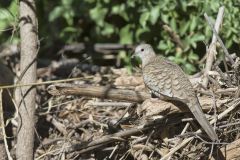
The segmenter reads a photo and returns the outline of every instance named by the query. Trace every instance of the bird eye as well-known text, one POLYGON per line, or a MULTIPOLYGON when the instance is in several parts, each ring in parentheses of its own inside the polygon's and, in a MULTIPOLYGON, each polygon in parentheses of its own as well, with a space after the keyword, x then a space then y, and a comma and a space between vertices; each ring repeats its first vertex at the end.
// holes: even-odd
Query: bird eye
POLYGON ((141 51, 142 52, 145 50, 142 48, 141 51))

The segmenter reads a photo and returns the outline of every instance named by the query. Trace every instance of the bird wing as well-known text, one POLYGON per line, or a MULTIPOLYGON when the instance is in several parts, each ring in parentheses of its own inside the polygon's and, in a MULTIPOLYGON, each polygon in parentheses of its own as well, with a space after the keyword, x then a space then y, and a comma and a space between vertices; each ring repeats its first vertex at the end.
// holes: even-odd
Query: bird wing
POLYGON ((145 84, 156 96, 160 95, 170 99, 171 100, 178 100, 187 103, 187 101, 191 96, 195 95, 195 94, 190 81, 188 79, 185 74, 179 66, 167 60, 162 61, 160 58, 160 60, 156 59, 155 61, 147 65, 143 68, 143 77, 145 84))

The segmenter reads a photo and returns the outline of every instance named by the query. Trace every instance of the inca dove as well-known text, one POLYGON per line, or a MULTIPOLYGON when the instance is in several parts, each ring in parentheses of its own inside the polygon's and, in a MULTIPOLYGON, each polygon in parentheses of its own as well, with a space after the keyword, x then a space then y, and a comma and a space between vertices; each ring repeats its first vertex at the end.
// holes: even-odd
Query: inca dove
POLYGON ((195 93, 191 83, 185 74, 179 66, 168 60, 163 57, 157 57, 151 45, 147 44, 142 44, 137 46, 135 50, 134 56, 138 56, 142 62, 142 72, 145 85, 147 86, 154 95, 162 99, 169 100, 180 101, 186 104, 195 117, 196 119, 211 139, 211 140, 215 141, 219 139, 218 138, 214 130, 205 116, 201 108, 197 97, 195 93))

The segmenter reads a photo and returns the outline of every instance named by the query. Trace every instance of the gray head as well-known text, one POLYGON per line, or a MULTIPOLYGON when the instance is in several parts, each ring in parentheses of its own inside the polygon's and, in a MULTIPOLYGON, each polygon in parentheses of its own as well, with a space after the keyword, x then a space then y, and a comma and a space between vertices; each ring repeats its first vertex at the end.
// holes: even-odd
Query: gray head
POLYGON ((151 45, 147 44, 142 44, 138 45, 135 49, 134 56, 136 56, 140 58, 142 62, 142 65, 143 67, 150 62, 156 57, 156 55, 151 45))

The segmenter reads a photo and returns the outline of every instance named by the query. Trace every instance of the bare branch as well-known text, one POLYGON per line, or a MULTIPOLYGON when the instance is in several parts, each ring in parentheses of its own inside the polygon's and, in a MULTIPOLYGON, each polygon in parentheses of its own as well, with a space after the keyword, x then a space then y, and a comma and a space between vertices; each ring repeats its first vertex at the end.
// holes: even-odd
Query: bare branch
MULTIPOLYGON (((208 49, 207 47, 207 56, 206 65, 205 69, 204 74, 202 85, 206 88, 207 88, 208 84, 209 81, 208 76, 209 71, 211 71, 212 66, 217 53, 216 50, 216 45, 217 39, 215 34, 213 34, 212 40, 210 45, 208 49)), ((224 7, 221 7, 218 12, 218 13, 214 29, 216 32, 217 33, 219 32, 221 24, 223 19, 224 11, 224 7)))
MULTIPOLYGON (((234 64, 234 61, 230 55, 223 42, 218 34, 218 31, 214 28, 212 23, 210 19, 206 13, 204 15, 208 23, 212 30, 214 35, 220 44, 220 45, 222 48, 225 54, 225 55, 229 60, 232 65, 234 64)), ((223 10, 224 10, 224 8, 222 9, 222 6, 219 10, 221 9, 223 10)))

